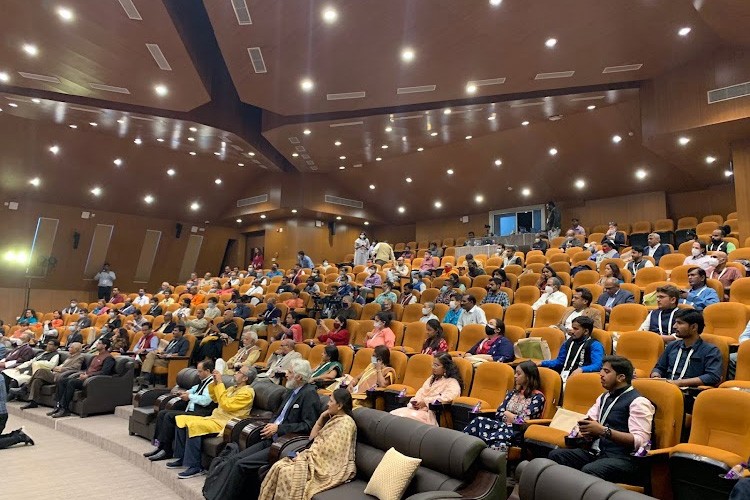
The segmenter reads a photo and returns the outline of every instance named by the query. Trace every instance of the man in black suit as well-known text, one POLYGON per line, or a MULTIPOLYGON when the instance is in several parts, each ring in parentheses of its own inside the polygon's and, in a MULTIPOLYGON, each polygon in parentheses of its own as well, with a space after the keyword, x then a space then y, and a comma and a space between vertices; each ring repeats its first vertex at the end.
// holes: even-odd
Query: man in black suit
POLYGON ((645 249, 644 255, 650 256, 654 258, 656 266, 658 265, 661 257, 666 254, 670 254, 671 250, 669 246, 661 243, 660 239, 660 235, 656 233, 650 233, 647 238, 648 245, 645 249))
POLYGON ((612 277, 605 280, 604 291, 598 298, 597 303, 605 308, 606 320, 608 321, 612 309, 617 305, 625 303, 634 303, 634 297, 632 293, 626 290, 620 289, 620 284, 617 278, 612 277))
POLYGON ((229 458, 226 463, 216 470, 217 474, 210 473, 203 488, 204 497, 208 500, 237 500, 249 498, 257 498, 260 490, 261 480, 258 476, 259 469, 268 464, 268 458, 271 445, 280 436, 291 433, 309 434, 321 413, 320 400, 315 386, 309 383, 312 373, 312 368, 307 360, 300 359, 292 361, 287 372, 287 380, 286 387, 290 390, 283 400, 280 408, 269 423, 262 429, 260 442, 229 458))

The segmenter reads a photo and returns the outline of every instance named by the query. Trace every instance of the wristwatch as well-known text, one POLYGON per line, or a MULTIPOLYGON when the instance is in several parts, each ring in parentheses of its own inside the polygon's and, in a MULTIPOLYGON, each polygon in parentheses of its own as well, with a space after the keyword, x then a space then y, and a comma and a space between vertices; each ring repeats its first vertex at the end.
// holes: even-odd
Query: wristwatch
POLYGON ((612 433, 612 431, 610 427, 608 426, 606 426, 604 431, 603 436, 604 437, 608 439, 611 439, 612 433))

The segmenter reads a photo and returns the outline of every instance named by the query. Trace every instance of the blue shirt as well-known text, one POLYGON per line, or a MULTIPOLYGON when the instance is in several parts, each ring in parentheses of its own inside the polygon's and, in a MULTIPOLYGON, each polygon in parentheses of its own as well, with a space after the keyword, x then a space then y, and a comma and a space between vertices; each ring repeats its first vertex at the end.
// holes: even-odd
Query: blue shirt
POLYGON ((271 278, 277 276, 283 276, 283 274, 280 270, 276 269, 278 270, 272 270, 267 273, 266 276, 271 277, 271 278))
POLYGON ((310 268, 310 269, 314 268, 314 266, 313 262, 309 256, 305 255, 301 257, 298 257, 298 264, 303 268, 310 268))
MULTIPOLYGON (((499 337, 492 345, 487 353, 487 354, 491 356, 494 361, 503 362, 509 362, 515 359, 513 343, 505 337, 499 337)), ((476 354, 480 346, 485 340, 485 338, 475 344, 468 352, 471 354, 476 354)))
POLYGON ((450 324, 457 325, 459 319, 463 311, 463 309, 459 307, 458 309, 449 309, 441 322, 450 324))
POLYGON ((720 351, 715 345, 705 342, 700 338, 690 347, 685 346, 683 340, 677 340, 668 344, 658 361, 653 371, 665 378, 671 380, 687 379, 698 377, 705 386, 716 386, 721 380, 722 358, 720 351))
POLYGON ((695 310, 699 311, 703 311, 708 305, 715 304, 720 302, 718 295, 714 289, 705 285, 697 289, 692 289, 689 291, 686 299, 681 299, 680 303, 692 305, 695 310))
POLYGON ((208 391, 206 388, 212 382, 212 377, 209 376, 204 380, 190 388, 187 392, 189 396, 189 401, 186 410, 190 412, 194 410, 196 405, 207 407, 212 401, 208 391))
MULTIPOLYGON (((604 353, 603 345, 595 339, 591 339, 589 346, 590 353, 589 354, 590 360, 589 364, 580 366, 583 373, 594 373, 601 370, 604 353)), ((572 342, 568 341, 561 346, 557 359, 551 360, 546 360, 542 361, 541 366, 553 369, 557 371, 561 371, 566 367, 564 366, 567 355, 567 351, 572 342)), ((574 362, 569 368, 571 372, 579 368, 578 363, 574 362)), ((568 359, 569 365, 575 360, 568 359)))

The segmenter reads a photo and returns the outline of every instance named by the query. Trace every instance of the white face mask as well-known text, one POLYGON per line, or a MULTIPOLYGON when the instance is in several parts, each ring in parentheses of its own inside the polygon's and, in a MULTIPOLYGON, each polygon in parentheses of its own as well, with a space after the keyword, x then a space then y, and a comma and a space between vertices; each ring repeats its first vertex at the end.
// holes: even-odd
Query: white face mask
POLYGON ((708 265, 712 267, 716 267, 719 263, 718 259, 714 257, 710 257, 708 260, 708 265))
POLYGON ((422 308, 422 314, 426 316, 427 315, 430 313, 430 309, 428 308, 422 308))
POLYGON ((373 364, 377 364, 377 358, 374 356, 372 356, 371 359, 371 363, 373 364))
POLYGON ((698 249, 694 248, 690 250, 692 251, 691 252, 694 257, 701 255, 701 249, 698 249))
POLYGON ((383 327, 383 323, 378 321, 377 321, 373 323, 374 327, 374 328, 378 328, 378 329, 383 327))
POLYGON ((554 292, 554 288, 551 286, 547 285, 545 288, 545 293, 550 294, 552 294, 554 292))
POLYGON ((449 304, 449 307, 452 309, 456 309, 458 305, 458 302, 454 300, 451 300, 449 304))

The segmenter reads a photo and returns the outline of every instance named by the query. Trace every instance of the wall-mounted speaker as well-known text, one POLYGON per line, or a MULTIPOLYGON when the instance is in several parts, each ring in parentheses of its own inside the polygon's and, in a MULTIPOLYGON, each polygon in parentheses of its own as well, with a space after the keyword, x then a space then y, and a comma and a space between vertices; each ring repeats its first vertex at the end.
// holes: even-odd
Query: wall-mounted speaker
POLYGON ((79 232, 75 231, 74 230, 73 237, 73 249, 78 249, 80 243, 80 239, 81 235, 79 232))
POLYGON ((328 223, 329 233, 332 237, 333 236, 336 234, 336 225, 335 221, 330 221, 328 223))
POLYGON ((183 229, 183 225, 180 223, 176 223, 175 228, 175 236, 178 240, 180 237, 183 229))

